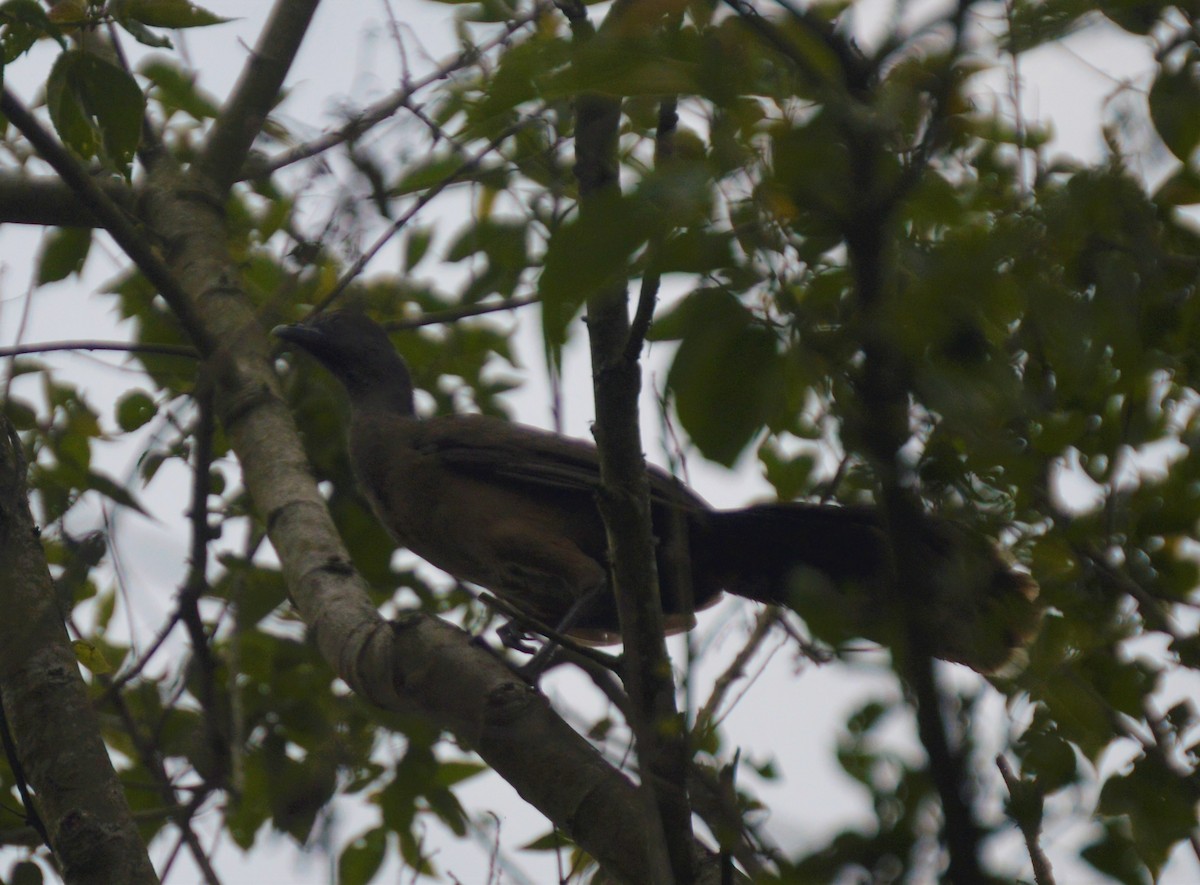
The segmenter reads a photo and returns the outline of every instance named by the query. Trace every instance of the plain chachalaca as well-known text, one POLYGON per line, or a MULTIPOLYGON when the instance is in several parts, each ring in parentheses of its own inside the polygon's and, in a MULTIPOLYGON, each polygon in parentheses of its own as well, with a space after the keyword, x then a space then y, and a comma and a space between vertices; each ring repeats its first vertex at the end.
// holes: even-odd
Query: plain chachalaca
MULTIPOLYGON (((398 543, 457 578, 488 589, 539 623, 563 627, 575 637, 599 643, 620 640, 615 600, 608 586, 606 533, 594 498, 600 481, 597 453, 593 444, 481 414, 417 418, 409 370, 380 326, 357 311, 338 311, 274 330, 275 335, 313 355, 344 385, 351 403, 350 452, 358 482, 377 514, 398 543)), ((674 630, 692 626, 694 612, 714 602, 723 590, 761 602, 789 605, 838 639, 858 635, 887 641, 900 635, 899 600, 919 610, 908 612, 932 655, 988 672, 1002 665, 1037 626, 1036 585, 1029 576, 1012 569, 989 541, 945 520, 922 519, 916 553, 925 573, 920 593, 890 593, 888 545, 876 512, 870 508, 777 502, 728 511, 715 510, 665 470, 648 468, 663 610, 674 630)))

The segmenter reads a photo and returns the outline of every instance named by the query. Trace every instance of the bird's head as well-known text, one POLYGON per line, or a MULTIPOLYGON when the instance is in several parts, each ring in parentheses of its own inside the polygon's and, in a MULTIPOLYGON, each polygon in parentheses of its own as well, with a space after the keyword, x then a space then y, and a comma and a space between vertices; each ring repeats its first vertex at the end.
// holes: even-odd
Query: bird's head
POLYGON ((307 352, 321 363, 343 384, 355 409, 363 411, 387 411, 410 415, 414 413, 412 384, 407 365, 396 351, 383 328, 364 314, 354 310, 342 310, 318 315, 302 323, 278 326, 272 331, 275 336, 307 352))

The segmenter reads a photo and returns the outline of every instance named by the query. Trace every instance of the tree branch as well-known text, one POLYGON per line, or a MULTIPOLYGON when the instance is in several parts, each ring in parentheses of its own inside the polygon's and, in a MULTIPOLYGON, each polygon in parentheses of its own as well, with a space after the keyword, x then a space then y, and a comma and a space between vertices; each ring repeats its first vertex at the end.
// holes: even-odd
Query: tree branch
POLYGON ((71 153, 52 135, 41 124, 8 89, 4 88, 0 98, 0 110, 55 170, 66 184, 73 190, 166 301, 199 349, 206 353, 215 349, 216 343, 199 319, 187 294, 160 257, 122 207, 105 193, 71 153))
POLYGON ((203 150, 198 165, 220 193, 226 192, 238 178, 250 150, 278 97, 284 80, 307 31, 320 0, 277 0, 267 24, 240 77, 231 97, 217 117, 203 150))
POLYGON ((128 353, 176 356, 199 360, 200 355, 194 348, 180 345, 121 342, 75 341, 59 341, 0 347, 0 358, 63 351, 107 351, 128 353))
MULTIPOLYGON (((624 681, 632 703, 631 727, 635 734, 644 787, 650 790, 658 812, 653 842, 666 848, 665 868, 658 869, 653 881, 691 883, 695 876, 691 814, 686 791, 688 751, 686 730, 675 702, 675 689, 667 652, 649 502, 649 487, 641 444, 638 399, 641 387, 640 347, 630 352, 631 333, 626 279, 621 279, 588 298, 587 311, 596 411, 595 433, 602 483, 597 499, 608 537, 610 579, 615 592, 624 648, 624 681)), ((576 96, 576 176, 580 190, 579 218, 601 211, 618 191, 618 131, 621 109, 619 99, 596 95, 576 96)), ((620 5, 606 19, 604 29, 615 29, 620 5)), ((603 32, 594 39, 609 39, 603 32)))
POLYGON ((49 833, 51 846, 67 881, 87 885, 116 882, 153 883, 158 881, 101 737, 100 727, 60 615, 55 592, 27 500, 26 467, 20 441, 8 420, 0 415, 0 598, 6 614, 0 621, 0 698, 22 766, 36 794, 37 810, 49 833))
POLYGON ((539 4, 529 13, 507 22, 502 32, 494 38, 478 46, 466 49, 423 77, 408 83, 400 90, 360 111, 339 128, 274 156, 265 162, 262 167, 251 170, 255 175, 272 172, 317 155, 346 142, 354 140, 377 124, 397 113, 401 109, 409 106, 415 94, 426 87, 449 77, 457 71, 478 60, 481 55, 505 42, 516 32, 544 14, 546 6, 539 4))
MULTIPOLYGON (((95 228, 103 226, 101 219, 80 199, 79 195, 58 177, 31 177, 25 173, 1 172, 0 177, 0 217, 7 223, 50 226, 95 228)), ((132 213, 135 202, 132 192, 122 181, 102 178, 95 180, 98 188, 114 203, 128 213, 132 213)))

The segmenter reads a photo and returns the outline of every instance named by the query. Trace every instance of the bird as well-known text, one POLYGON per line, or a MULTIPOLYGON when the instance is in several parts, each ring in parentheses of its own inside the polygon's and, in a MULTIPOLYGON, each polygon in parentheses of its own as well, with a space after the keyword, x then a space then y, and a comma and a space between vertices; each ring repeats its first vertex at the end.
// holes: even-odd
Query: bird
MULTIPOLYGON (((396 543, 461 581, 489 590, 534 625, 549 625, 582 642, 599 645, 619 642, 620 627, 607 564, 607 537, 596 499, 601 477, 594 443, 496 417, 470 413, 418 417, 410 370, 383 327, 356 308, 321 313, 303 322, 275 327, 272 334, 318 361, 340 382, 350 400, 349 451, 357 484, 396 543)), ((926 516, 914 534, 923 585, 915 591, 895 593, 888 539, 876 508, 825 503, 769 502, 731 510, 716 510, 676 477, 651 464, 647 471, 662 606, 669 633, 692 628, 696 614, 726 593, 791 608, 833 642, 858 636, 890 644, 900 640, 906 616, 933 656, 987 673, 1006 665, 1037 629, 1037 584, 981 535, 956 522, 926 516)))

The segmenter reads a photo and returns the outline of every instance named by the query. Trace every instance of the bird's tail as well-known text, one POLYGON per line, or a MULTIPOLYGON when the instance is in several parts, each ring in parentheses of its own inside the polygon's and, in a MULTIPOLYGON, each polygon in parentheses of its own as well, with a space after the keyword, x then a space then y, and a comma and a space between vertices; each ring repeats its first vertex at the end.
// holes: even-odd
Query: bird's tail
POLYGON ((984 673, 1003 667, 1035 631, 1041 615, 1036 604, 1037 586, 1030 576, 1014 568, 989 540, 949 520, 924 519, 916 530, 902 533, 911 548, 903 552, 919 573, 920 587, 896 587, 889 543, 874 509, 779 502, 714 514, 693 555, 728 592, 762 602, 785 605, 800 614, 816 634, 835 642, 860 636, 892 644, 912 635, 911 625, 936 657, 964 663, 984 673))

